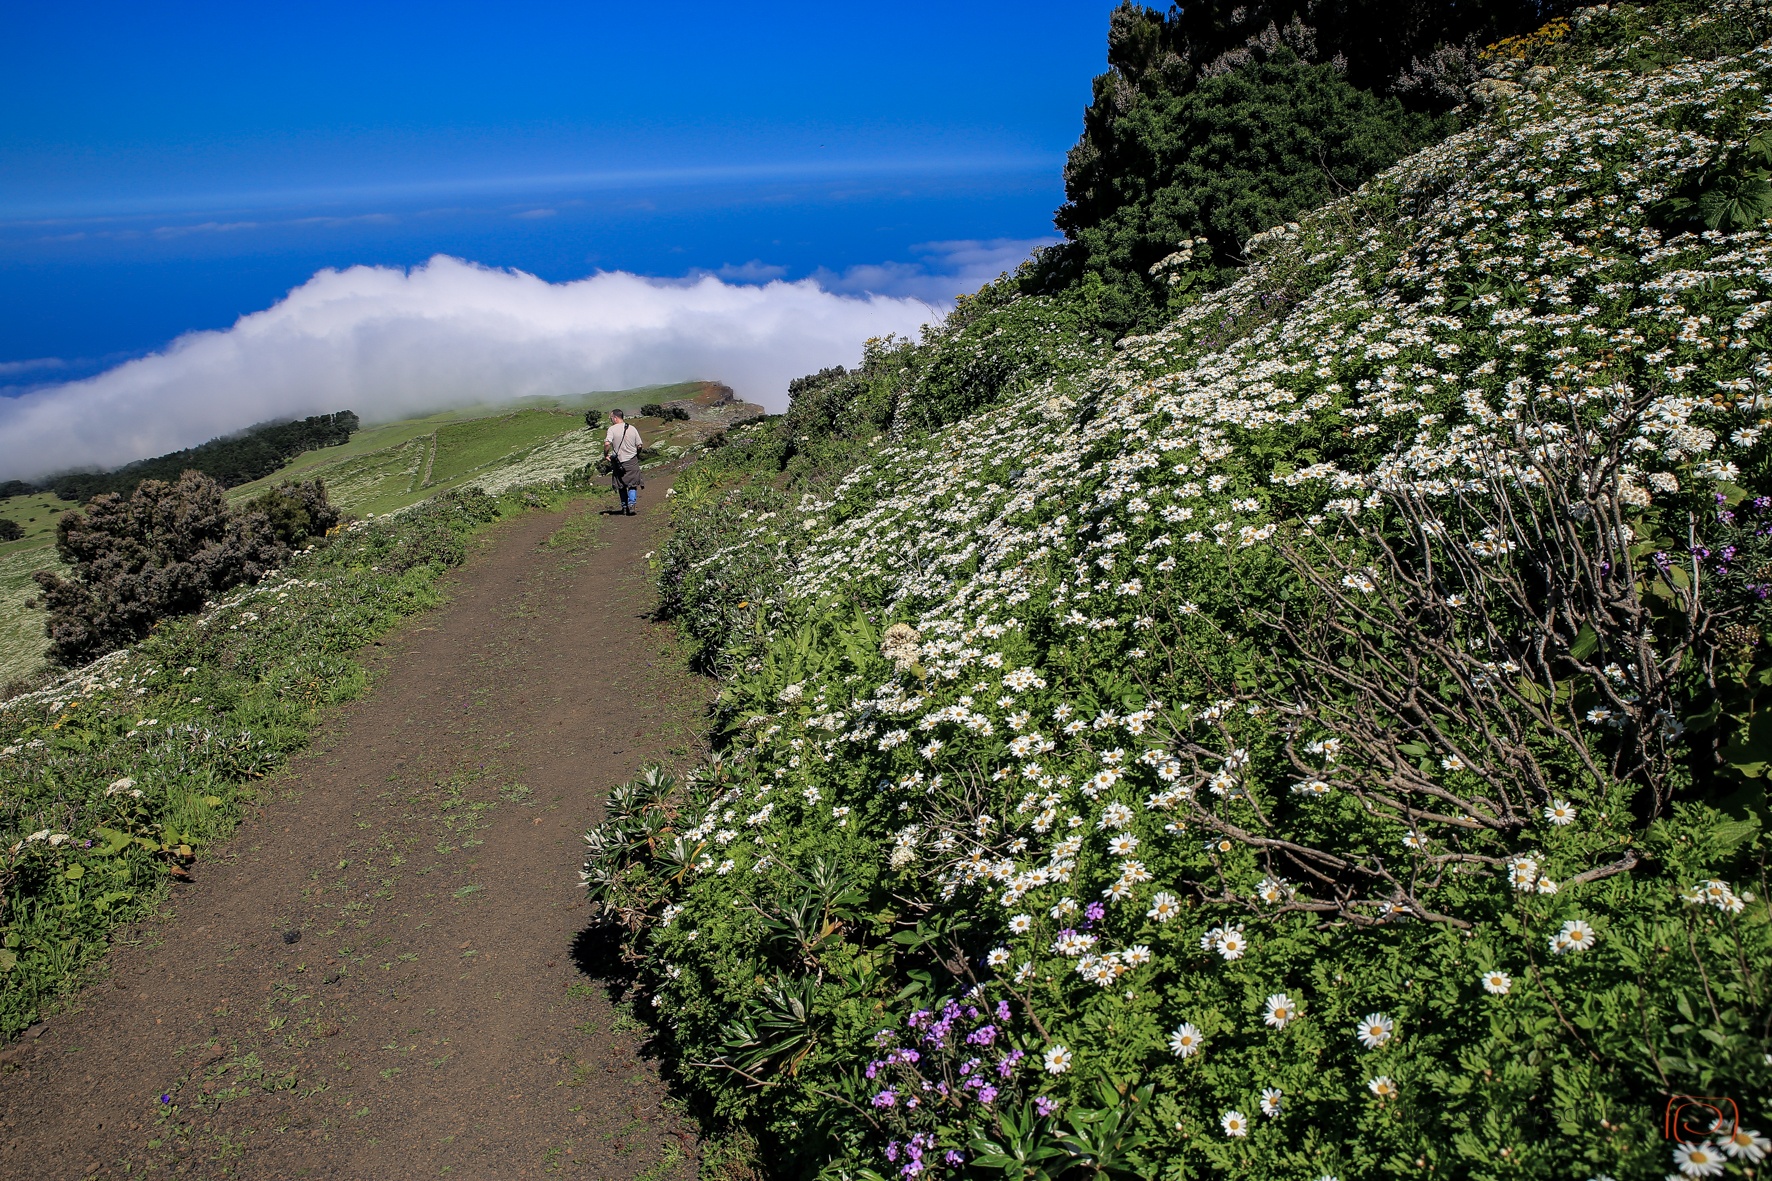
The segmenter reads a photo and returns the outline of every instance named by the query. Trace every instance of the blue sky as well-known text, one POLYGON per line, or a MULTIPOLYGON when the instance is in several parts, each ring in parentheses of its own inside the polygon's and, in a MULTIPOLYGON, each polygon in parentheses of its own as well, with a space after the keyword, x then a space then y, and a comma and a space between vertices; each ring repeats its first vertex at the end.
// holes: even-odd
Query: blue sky
POLYGON ((83 377, 194 329, 216 329, 272 305, 323 267, 415 265, 439 252, 560 282, 611 269, 665 277, 711 271, 735 282, 814 276, 830 291, 944 297, 1051 231, 1050 214, 1062 198, 1060 170, 1104 55, 1108 0, 1063 3, 842 5, 562 4, 11 4, 0 17, 7 52, 0 99, 0 385, 83 377))

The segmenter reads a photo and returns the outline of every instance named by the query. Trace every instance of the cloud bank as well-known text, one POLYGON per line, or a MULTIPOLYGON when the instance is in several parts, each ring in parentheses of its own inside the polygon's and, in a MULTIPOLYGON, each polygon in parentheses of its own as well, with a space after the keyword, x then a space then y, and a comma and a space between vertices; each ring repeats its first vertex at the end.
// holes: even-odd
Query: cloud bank
POLYGON ((87 378, 0 400, 0 479, 31 479, 78 466, 110 466, 184 447, 267 419, 353 409, 370 424, 448 408, 536 395, 555 396, 701 378, 724 380, 746 399, 783 409, 790 378, 858 358, 864 339, 890 333, 912 335, 941 311, 920 297, 832 292, 813 281, 730 284, 711 274, 676 282, 611 271, 564 284, 439 256, 412 270, 367 266, 321 271, 274 306, 242 318, 229 330, 186 333, 164 350, 87 378))
POLYGON ((1050 238, 935 241, 911 247, 919 261, 856 265, 839 272, 822 267, 811 276, 826 290, 846 294, 883 293, 949 304, 959 295, 971 292, 1005 272, 1012 272, 1038 248, 1057 243, 1060 239, 1050 238))

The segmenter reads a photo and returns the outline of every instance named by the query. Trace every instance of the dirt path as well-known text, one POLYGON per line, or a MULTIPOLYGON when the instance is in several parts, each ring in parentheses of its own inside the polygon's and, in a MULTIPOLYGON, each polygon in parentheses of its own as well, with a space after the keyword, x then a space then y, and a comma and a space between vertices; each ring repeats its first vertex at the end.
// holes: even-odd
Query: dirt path
MULTIPOLYGON (((637 1027, 574 962, 573 942, 588 920, 578 879, 582 831, 597 820, 604 792, 651 758, 688 761, 708 690, 669 656, 670 631, 644 618, 654 599, 642 555, 658 543, 663 513, 602 517, 608 496, 555 513, 527 515, 493 528, 458 577, 453 600, 377 650, 374 691, 327 722, 310 753, 277 780, 228 846, 199 861, 194 885, 178 886, 166 918, 111 954, 106 977, 26 1042, 0 1083, 0 1177, 181 1176, 392 1178, 551 1176, 682 1178, 694 1176, 692 1124, 668 1110, 654 1067, 637 1056, 637 1027)), ((667 482, 656 480, 647 497, 656 510, 667 482)))

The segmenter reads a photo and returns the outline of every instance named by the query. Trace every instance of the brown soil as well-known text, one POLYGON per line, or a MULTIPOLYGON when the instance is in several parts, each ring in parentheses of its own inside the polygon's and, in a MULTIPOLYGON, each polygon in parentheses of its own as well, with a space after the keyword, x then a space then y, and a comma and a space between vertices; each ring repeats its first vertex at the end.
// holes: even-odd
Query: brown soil
MULTIPOLYGON (((647 761, 690 762, 708 686, 682 670, 669 629, 646 618, 654 600, 642 555, 660 541, 663 513, 603 517, 608 494, 555 513, 532 513, 493 528, 458 576, 451 602, 372 651, 373 692, 327 721, 309 754, 272 782, 231 842, 200 861, 155 925, 117 943, 103 978, 12 1052, 0 1085, 0 1177, 37 1178, 155 1174, 197 1177, 500 1178, 543 1176, 686 1178, 694 1175, 694 1124, 669 1107, 654 1065, 639 1055, 640 1029, 580 962, 588 912, 578 880, 582 831, 598 820, 605 791, 647 761)), ((645 498, 656 511, 669 480, 655 478, 645 498)))

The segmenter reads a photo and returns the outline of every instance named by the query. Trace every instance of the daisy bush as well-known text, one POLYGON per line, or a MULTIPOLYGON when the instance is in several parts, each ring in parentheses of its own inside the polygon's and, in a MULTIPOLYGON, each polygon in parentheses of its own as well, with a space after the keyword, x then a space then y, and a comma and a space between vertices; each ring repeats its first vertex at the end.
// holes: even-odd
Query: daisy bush
POLYGON ((1663 1109, 1676 1094, 1732 1095, 1749 1116, 1772 1082, 1762 778, 1772 749, 1759 729, 1772 526, 1764 399, 1772 376, 1772 230, 1765 221, 1708 230, 1675 198, 1771 123, 1772 48, 1668 60, 1669 33, 1626 11, 1585 15, 1588 38, 1494 99, 1486 117, 1331 206, 1250 241, 1243 275, 1092 368, 1059 368, 934 432, 855 429, 847 464, 801 482, 690 480, 660 574, 724 672, 718 757, 684 783, 631 786, 592 843, 586 884, 622 933, 676 1067, 721 1118, 750 1125, 784 1174, 1056 1176, 1067 1171, 1357 1178, 1430 1168, 1448 1176, 1649 1177, 1752 1167, 1766 1145, 1752 1127, 1723 1127, 1671 1157, 1663 1109))

